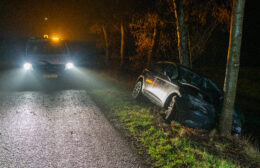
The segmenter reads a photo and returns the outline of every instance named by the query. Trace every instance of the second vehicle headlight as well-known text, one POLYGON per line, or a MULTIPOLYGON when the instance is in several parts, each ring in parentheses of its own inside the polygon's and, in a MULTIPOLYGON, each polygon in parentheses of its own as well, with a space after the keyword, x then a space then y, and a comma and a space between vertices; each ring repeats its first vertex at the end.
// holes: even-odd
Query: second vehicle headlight
POLYGON ((23 67, 24 67, 25 70, 31 70, 32 68, 32 63, 26 62, 28 63, 25 63, 23 67))
POLYGON ((70 62, 65 65, 66 69, 73 69, 74 68, 74 64, 70 62))

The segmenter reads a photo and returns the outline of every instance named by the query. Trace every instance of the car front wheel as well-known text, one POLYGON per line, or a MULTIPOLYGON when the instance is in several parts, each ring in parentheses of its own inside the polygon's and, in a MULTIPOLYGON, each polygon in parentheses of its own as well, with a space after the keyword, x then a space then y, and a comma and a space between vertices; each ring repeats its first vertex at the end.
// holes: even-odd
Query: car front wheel
POLYGON ((142 86, 142 81, 138 81, 135 85, 135 86, 132 93, 133 98, 137 99, 140 98, 140 97, 142 93, 141 94, 142 86))

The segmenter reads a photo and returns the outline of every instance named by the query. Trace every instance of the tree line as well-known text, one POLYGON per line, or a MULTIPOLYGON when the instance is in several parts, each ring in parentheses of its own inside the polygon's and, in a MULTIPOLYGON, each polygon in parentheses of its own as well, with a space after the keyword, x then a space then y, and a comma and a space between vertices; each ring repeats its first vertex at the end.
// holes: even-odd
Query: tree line
POLYGON ((132 1, 128 0, 124 1, 114 0, 108 1, 102 0, 97 2, 89 2, 91 7, 90 16, 92 15, 90 32, 98 37, 97 46, 105 52, 104 64, 108 66, 115 62, 119 63, 121 69, 125 65, 130 65, 133 70, 141 69, 153 62, 160 60, 173 60, 189 67, 200 58, 201 55, 205 54, 209 41, 215 31, 223 31, 225 34, 229 30, 232 2, 230 1, 208 0, 145 0, 140 1, 134 0, 132 1))
POLYGON ((240 53, 243 21, 245 0, 229 0, 225 1, 219 0, 144 0, 140 1, 134 0, 110 0, 109 2, 105 0, 91 3, 92 9, 89 13, 93 16, 90 32, 97 35, 97 47, 101 49, 104 48, 104 65, 109 66, 117 65, 121 69, 127 67, 133 70, 138 70, 150 65, 150 64, 159 60, 173 60, 185 66, 192 68, 193 63, 201 57, 205 52, 208 46, 209 41, 212 37, 214 31, 219 30, 230 33, 227 58, 226 75, 224 86, 224 98, 223 107, 220 119, 220 131, 222 135, 230 135, 236 90, 239 68, 240 53))

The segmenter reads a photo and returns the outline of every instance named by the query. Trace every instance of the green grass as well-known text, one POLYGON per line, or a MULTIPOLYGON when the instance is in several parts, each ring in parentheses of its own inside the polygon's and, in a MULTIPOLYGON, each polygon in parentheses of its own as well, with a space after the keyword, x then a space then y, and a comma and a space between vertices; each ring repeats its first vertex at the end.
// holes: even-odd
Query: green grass
MULTIPOLYGON (((130 92, 125 89, 114 84, 115 80, 108 80, 103 78, 109 78, 105 75, 96 77, 92 74, 92 82, 95 77, 97 81, 93 82, 93 86, 89 86, 89 91, 96 101, 106 106, 112 113, 115 117, 113 122, 119 122, 125 129, 129 131, 136 141, 142 144, 146 154, 148 154, 151 159, 153 167, 163 167, 167 168, 178 167, 182 168, 189 167, 199 168, 202 167, 217 168, 221 167, 225 168, 240 167, 258 167, 260 158, 259 153, 248 143, 237 138, 224 138, 216 136, 210 136, 208 131, 198 130, 185 127, 178 123, 173 121, 171 124, 166 124, 160 115, 164 112, 156 107, 145 101, 137 101, 132 98, 130 92), (247 154, 249 150, 251 154, 247 154)), ((143 155, 143 151, 139 150, 138 154, 143 155)))
POLYGON ((228 149, 228 145, 224 144, 221 142, 214 142, 214 140, 203 146, 200 141, 192 138, 195 134, 205 134, 204 132, 183 127, 183 126, 176 122, 172 122, 170 125, 166 124, 162 121, 159 113, 151 113, 152 109, 145 104, 140 103, 132 99, 129 93, 115 88, 101 88, 103 89, 93 90, 90 93, 107 106, 113 111, 115 115, 119 117, 120 121, 126 129, 130 131, 133 136, 137 138, 137 140, 141 142, 154 162, 154 166, 159 167, 171 168, 172 167, 221 167, 226 168, 239 167, 240 163, 235 160, 231 160, 234 158, 224 158, 219 154, 212 154, 211 150, 221 153, 228 149))

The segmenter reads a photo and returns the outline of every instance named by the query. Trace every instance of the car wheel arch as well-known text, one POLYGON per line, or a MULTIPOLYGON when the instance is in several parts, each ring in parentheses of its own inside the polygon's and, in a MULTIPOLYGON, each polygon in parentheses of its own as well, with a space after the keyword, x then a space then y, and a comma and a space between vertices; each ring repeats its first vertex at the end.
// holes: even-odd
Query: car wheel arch
POLYGON ((173 93, 171 93, 167 98, 163 106, 163 107, 165 110, 168 106, 173 96, 177 96, 177 100, 180 96, 181 98, 180 94, 179 94, 175 92, 173 93))
POLYGON ((142 82, 142 89, 143 91, 144 82, 144 78, 145 77, 141 76, 136 80, 136 83, 140 81, 142 82))
POLYGON ((141 76, 136 80, 137 82, 140 81, 144 82, 144 79, 143 78, 145 77, 141 76))

